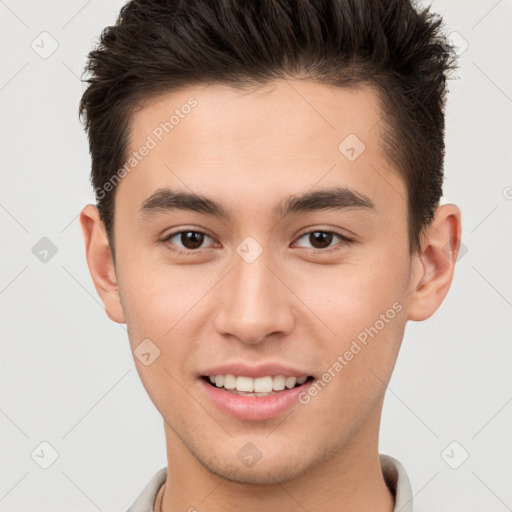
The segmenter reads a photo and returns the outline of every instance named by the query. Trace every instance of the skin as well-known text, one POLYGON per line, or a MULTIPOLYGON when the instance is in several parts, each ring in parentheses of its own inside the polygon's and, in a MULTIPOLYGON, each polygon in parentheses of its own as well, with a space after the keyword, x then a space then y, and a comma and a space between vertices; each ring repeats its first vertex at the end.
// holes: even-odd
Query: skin
POLYGON ((307 81, 277 80, 261 88, 243 92, 223 85, 192 87, 160 96, 133 114, 130 150, 138 149, 157 126, 192 96, 199 104, 115 187, 115 266, 96 206, 86 205, 80 216, 90 274, 111 320, 127 325, 132 352, 145 339, 151 339, 161 354, 149 367, 133 357, 142 382, 164 421, 169 469, 161 510, 254 511, 393 511, 394 499, 384 482, 378 456, 379 427, 385 389, 395 364, 407 320, 426 320, 438 309, 450 287, 459 246, 461 226, 460 211, 453 203, 438 207, 433 223, 421 239, 421 251, 408 255, 406 186, 381 149, 382 111, 375 92, 371 88, 342 89, 307 81), (202 392, 197 375, 208 366, 228 362, 283 362, 320 378, 365 328, 371 326, 396 302, 403 308, 307 405, 298 404, 278 418, 258 421, 238 420, 219 411, 202 392), (313 211, 277 218, 272 215, 274 206, 293 195, 333 185, 348 187, 371 198, 376 207, 313 211), (162 186, 192 192, 220 201, 234 215, 229 221, 190 211, 165 211, 145 219, 137 212, 145 199, 162 186), (207 233, 193 255, 180 255, 172 249, 190 251, 180 236, 164 241, 179 229, 207 233), (356 134, 367 149, 351 163, 337 148, 348 134, 356 134), (235 250, 246 236, 252 236, 264 250, 254 262, 248 264, 235 250), (253 467, 245 467, 236 454, 249 441, 263 454, 253 467), (323 246, 309 232, 335 230, 354 240, 348 245, 335 236, 323 246))

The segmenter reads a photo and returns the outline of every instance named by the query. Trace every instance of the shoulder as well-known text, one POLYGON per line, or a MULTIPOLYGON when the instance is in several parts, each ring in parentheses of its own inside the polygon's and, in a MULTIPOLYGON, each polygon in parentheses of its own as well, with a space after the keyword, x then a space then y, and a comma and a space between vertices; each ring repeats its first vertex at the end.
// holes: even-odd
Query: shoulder
POLYGON ((156 498, 160 487, 165 483, 167 475, 167 467, 164 467, 156 472, 133 503, 127 510, 126 512, 153 512, 156 498))
POLYGON ((395 506, 394 511, 407 512, 413 512, 413 499, 412 490, 409 478, 403 465, 398 460, 387 454, 379 454, 383 476, 386 484, 395 497, 395 506))

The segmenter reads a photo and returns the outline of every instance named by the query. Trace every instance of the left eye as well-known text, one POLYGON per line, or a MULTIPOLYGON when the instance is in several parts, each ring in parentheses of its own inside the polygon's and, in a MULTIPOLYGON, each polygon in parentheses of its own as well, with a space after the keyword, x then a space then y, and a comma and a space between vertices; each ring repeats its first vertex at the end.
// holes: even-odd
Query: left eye
POLYGON ((313 249, 323 250, 327 247, 328 248, 334 238, 336 237, 342 241, 344 245, 350 245, 351 240, 337 232, 317 230, 303 234, 299 239, 299 240, 306 237, 310 240, 313 245, 313 249))

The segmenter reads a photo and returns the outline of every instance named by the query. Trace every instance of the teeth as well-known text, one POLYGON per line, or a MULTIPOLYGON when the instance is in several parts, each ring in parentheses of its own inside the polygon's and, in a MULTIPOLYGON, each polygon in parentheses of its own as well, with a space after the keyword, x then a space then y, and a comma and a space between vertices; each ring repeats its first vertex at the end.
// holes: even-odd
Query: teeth
POLYGON ((291 389, 297 385, 301 385, 307 380, 307 376, 295 377, 286 377, 281 375, 272 377, 272 376, 253 378, 245 376, 237 376, 230 374, 225 375, 213 375, 209 376, 209 381, 217 387, 222 387, 228 390, 232 390, 238 394, 250 394, 254 396, 266 396, 275 391, 281 391, 286 388, 291 389))
POLYGON ((249 392, 253 392, 254 391, 253 387, 254 379, 253 379, 249 377, 237 376, 236 381, 235 388, 239 391, 249 392))
POLYGON ((224 376, 224 388, 227 389, 232 390, 230 389, 235 389, 236 385, 236 379, 234 375, 229 374, 224 376))
POLYGON ((285 382, 286 380, 284 376, 277 376, 273 378, 273 389, 277 391, 279 391, 284 390, 285 386, 285 382))
POLYGON ((270 375, 265 377, 255 378, 254 381, 253 387, 253 391, 255 392, 262 393, 260 392, 268 393, 273 391, 273 379, 270 375))
POLYGON ((285 383, 286 387, 291 389, 292 388, 296 385, 297 379, 296 377, 287 377, 285 383))

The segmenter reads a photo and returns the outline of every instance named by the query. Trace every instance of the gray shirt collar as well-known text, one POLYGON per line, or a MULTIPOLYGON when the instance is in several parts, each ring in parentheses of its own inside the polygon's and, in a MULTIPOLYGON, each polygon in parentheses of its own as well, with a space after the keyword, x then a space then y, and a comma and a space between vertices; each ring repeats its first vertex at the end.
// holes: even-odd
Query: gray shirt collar
MULTIPOLYGON (((404 467, 397 459, 385 454, 379 454, 382 470, 386 484, 395 497, 395 503, 394 512, 413 512, 412 503, 412 491, 409 479, 404 467)), ((161 486, 165 483, 167 475, 167 466, 156 472, 133 503, 125 512, 153 512, 156 497, 161 486)))

